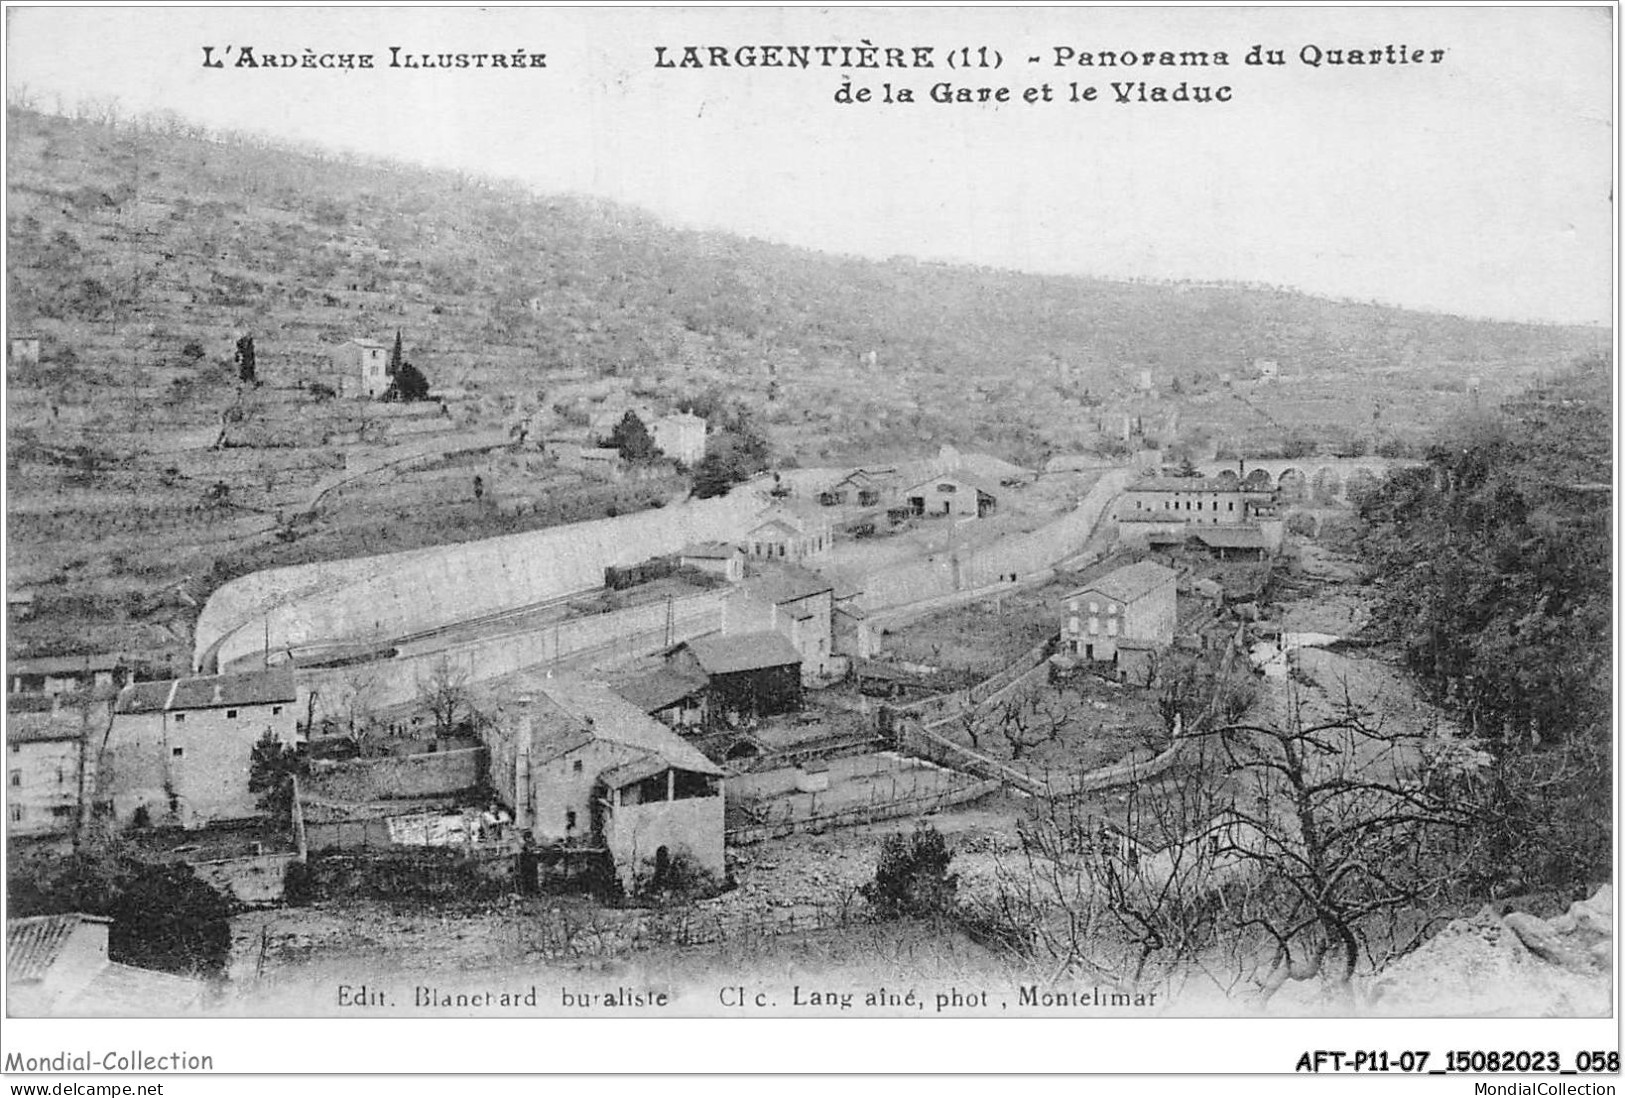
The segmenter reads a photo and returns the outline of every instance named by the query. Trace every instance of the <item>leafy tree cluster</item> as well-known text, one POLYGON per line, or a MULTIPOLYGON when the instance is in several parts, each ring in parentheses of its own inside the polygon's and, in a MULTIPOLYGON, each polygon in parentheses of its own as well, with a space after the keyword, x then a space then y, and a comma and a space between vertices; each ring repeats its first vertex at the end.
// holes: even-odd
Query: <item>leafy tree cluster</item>
POLYGON ((1491 827, 1500 839, 1484 872, 1532 883, 1578 888, 1606 874, 1609 840, 1608 760, 1611 711, 1611 499, 1604 485, 1611 471, 1611 367, 1605 363, 1582 365, 1493 412, 1463 421, 1427 452, 1426 465, 1392 475, 1362 500, 1360 552, 1382 582, 1374 623, 1394 644, 1437 701, 1455 709, 1494 759, 1490 783, 1491 827))
POLYGON ((703 400, 692 402, 684 409, 707 418, 710 429, 705 455, 694 469, 694 494, 702 499, 724 494, 732 487, 767 469, 772 454, 767 440, 746 409, 703 400))

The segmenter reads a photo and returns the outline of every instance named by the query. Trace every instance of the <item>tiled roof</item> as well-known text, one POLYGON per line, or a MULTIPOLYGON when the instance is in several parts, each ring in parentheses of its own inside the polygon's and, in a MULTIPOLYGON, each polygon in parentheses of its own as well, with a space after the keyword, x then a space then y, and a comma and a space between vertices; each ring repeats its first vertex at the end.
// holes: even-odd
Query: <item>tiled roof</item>
POLYGON ((674 670, 667 669, 654 672, 618 686, 615 691, 646 713, 651 713, 670 706, 704 689, 706 682, 688 677, 674 670))
POLYGON ((296 696, 291 668, 278 669, 199 677, 161 682, 133 684, 120 693, 116 711, 123 713, 166 711, 292 702, 296 696))
POLYGON ((1190 530, 1189 536, 1212 548, 1264 548, 1266 544, 1262 530, 1255 526, 1245 525, 1217 525, 1190 530))
POLYGON ((746 537, 754 537, 765 532, 771 532, 783 537, 793 537, 800 536, 804 531, 798 526, 779 518, 776 518, 752 528, 748 533, 746 537))
POLYGON ((670 767, 664 760, 652 755, 647 755, 604 772, 599 777, 610 789, 618 789, 664 772, 670 767))
POLYGON ((534 685, 555 712, 573 724, 574 733, 635 749, 660 758, 668 765, 677 769, 715 775, 723 773, 697 749, 601 682, 561 677, 537 681, 534 685))
POLYGON ((1161 492, 1227 492, 1236 493, 1253 491, 1237 481, 1206 477, 1151 477, 1132 483, 1126 490, 1130 492, 1152 491, 1161 492))
POLYGON ((1166 567, 1150 561, 1142 561, 1116 570, 1067 596, 1095 592, 1120 602, 1131 602, 1165 583, 1173 583, 1177 577, 1177 573, 1166 567))
POLYGON ((7 920, 7 979, 11 982, 43 980, 51 967, 55 964, 73 933, 84 922, 112 923, 108 918, 79 914, 60 914, 12 919, 7 920))
POLYGON ((176 681, 171 680, 130 684, 121 691, 116 704, 116 711, 122 713, 136 713, 163 710, 176 681))
POLYGON ((956 468, 934 474, 911 483, 903 490, 902 494, 927 484, 946 481, 964 485, 996 499, 1002 490, 1002 486, 961 468, 956 468))
POLYGON ((9 713, 6 721, 5 742, 9 744, 19 743, 71 742, 83 739, 91 726, 72 710, 47 713, 9 713))
POLYGON ((801 654, 783 634, 773 631, 765 631, 727 636, 713 634, 688 640, 685 644, 707 674, 723 674, 801 664, 801 654))

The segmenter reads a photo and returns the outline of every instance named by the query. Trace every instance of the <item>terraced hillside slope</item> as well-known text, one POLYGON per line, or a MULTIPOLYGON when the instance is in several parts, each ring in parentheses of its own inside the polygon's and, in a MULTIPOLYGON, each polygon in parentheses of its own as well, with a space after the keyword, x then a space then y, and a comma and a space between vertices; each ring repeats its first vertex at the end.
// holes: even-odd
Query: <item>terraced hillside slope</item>
POLYGON ((12 620, 12 654, 119 650, 184 663, 197 606, 222 582, 263 568, 421 547, 630 512, 686 494, 688 481, 672 471, 612 484, 590 480, 537 451, 533 440, 557 429, 579 430, 623 401, 668 407, 717 392, 753 411, 781 458, 828 464, 880 460, 955 442, 1037 465, 1048 454, 1111 440, 1128 414, 1162 425, 1165 441, 1240 424, 1250 443, 1266 445, 1291 429, 1330 434, 1371 413, 1347 402, 1387 399, 1380 430, 1393 436, 1464 401, 1464 374, 1507 386, 1597 345, 1595 331, 1485 323, 1245 287, 1136 284, 822 255, 750 239, 670 229, 635 211, 585 199, 537 196, 513 185, 202 131, 174 118, 105 124, 14 110, 8 114, 8 584, 32 600, 12 620), (338 396, 333 355, 352 337, 389 342, 396 332, 439 399, 398 407, 338 396), (1279 361, 1298 384, 1236 402, 1219 379, 1261 357, 1279 361), (258 384, 243 384, 232 357, 239 337, 255 337, 258 384), (1138 389, 1142 370, 1157 376, 1156 398, 1138 389))

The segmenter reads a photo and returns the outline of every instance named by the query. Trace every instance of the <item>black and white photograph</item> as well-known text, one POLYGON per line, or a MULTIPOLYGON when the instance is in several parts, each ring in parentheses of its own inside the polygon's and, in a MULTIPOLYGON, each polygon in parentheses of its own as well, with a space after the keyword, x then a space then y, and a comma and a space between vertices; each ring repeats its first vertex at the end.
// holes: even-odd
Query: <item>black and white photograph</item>
POLYGON ((1500 7, 5 7, 5 1074, 18 1078, 380 1071, 991 1071, 1535 1075, 1578 1088, 1620 1070, 1615 946, 1614 533, 1616 5, 1500 7), (667 1046, 637 1065, 599 1049, 619 1027, 667 1046), (293 1064, 270 1022, 277 1034, 321 1034, 293 1064))

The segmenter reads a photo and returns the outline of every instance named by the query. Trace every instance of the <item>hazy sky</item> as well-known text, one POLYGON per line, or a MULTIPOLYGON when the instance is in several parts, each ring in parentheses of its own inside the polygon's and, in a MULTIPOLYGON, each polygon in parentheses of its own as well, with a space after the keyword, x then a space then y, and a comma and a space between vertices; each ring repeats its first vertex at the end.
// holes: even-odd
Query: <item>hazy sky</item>
POLYGON ((720 228, 834 251, 956 259, 1032 270, 1130 277, 1245 280, 1452 312, 1516 319, 1605 322, 1612 316, 1613 32, 1611 8, 1137 9, 443 9, 439 8, 117 9, 10 8, 6 77, 43 103, 115 95, 126 112, 168 108, 220 127, 245 128, 521 179, 542 188, 627 200, 679 224, 720 228), (766 45, 861 45, 934 48, 935 69, 655 68, 655 47, 766 45), (375 71, 288 70, 202 67, 203 46, 275 53, 374 53, 375 71), (546 70, 414 71, 387 68, 391 45, 409 52, 547 53, 546 70), (1227 67, 1054 67, 1057 46, 1077 51, 1226 51, 1227 67), (1388 46, 1447 51, 1441 64, 1307 66, 1299 52, 1388 46), (1228 104, 1116 104, 1111 82, 1231 87, 1228 104), (925 94, 939 82, 1009 88, 1017 103, 936 105, 925 94), (835 104, 844 75, 880 94, 884 83, 914 89, 915 104, 835 104), (985 45, 1004 54, 999 70, 948 69, 949 50, 985 45), (1286 66, 1246 66, 1253 45, 1285 50, 1286 66), (1068 103, 1071 82, 1099 89, 1097 102, 1068 103), (1054 102, 1022 104, 1022 90, 1049 84, 1054 102))

